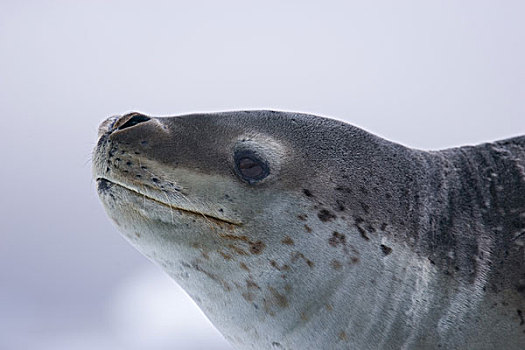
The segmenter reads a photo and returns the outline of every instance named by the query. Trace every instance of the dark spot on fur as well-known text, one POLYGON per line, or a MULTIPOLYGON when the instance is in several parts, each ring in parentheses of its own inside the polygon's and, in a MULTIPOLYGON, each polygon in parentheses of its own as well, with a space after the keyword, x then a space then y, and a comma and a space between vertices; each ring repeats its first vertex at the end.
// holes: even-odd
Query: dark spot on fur
POLYGON ((306 231, 309 233, 313 232, 312 231, 312 230, 309 226, 305 224, 304 226, 306 231))
POLYGON ((248 253, 241 248, 233 244, 229 244, 228 247, 234 252, 239 255, 248 255, 248 253))
POLYGON ((340 211, 344 211, 345 209, 344 202, 340 200, 336 200, 336 206, 337 204, 336 210, 340 211))
POLYGON ((145 166, 141 166, 141 169, 146 170, 147 170, 147 167, 145 166))
POLYGON ((381 231, 385 231, 388 225, 386 223, 382 223, 381 227, 381 231))
POLYGON ((265 247, 265 245, 262 241, 258 241, 253 243, 252 243, 250 247, 250 252, 253 254, 257 254, 255 255, 261 254, 265 247))
POLYGON ((283 244, 290 245, 294 245, 294 241, 288 236, 287 236, 281 241, 283 244))
POLYGON ((365 204, 367 203, 361 202, 360 203, 361 207, 362 207, 364 212, 367 214, 369 213, 369 209, 370 209, 369 205, 365 204))
POLYGON ((343 331, 341 331, 338 335, 339 339, 342 341, 347 341, 348 338, 347 337, 346 333, 343 331))
POLYGON ((330 237, 328 241, 329 243, 332 247, 336 247, 341 244, 341 245, 345 245, 346 243, 346 239, 345 235, 334 231, 332 235, 332 237, 330 237))
POLYGON ((249 289, 259 289, 259 290, 261 289, 258 284, 251 280, 247 279, 246 282, 246 287, 249 289))
POLYGON ((127 166, 131 166, 132 164, 132 162, 131 161, 127 161, 126 164, 127 166))
POLYGON ((240 265, 241 268, 249 272, 250 270, 245 263, 241 262, 240 265))
POLYGON ((308 197, 313 197, 313 195, 310 190, 306 189, 303 189, 303 193, 308 197))
POLYGON ((151 180, 156 183, 160 182, 159 181, 159 179, 157 178, 152 178, 151 180))
POLYGON ((522 312, 519 308, 517 311, 517 313, 520 319, 520 326, 525 324, 525 320, 522 312))
POLYGON ((297 216, 300 220, 305 221, 306 221, 307 215, 305 214, 301 214, 297 216))
POLYGON ((278 264, 275 260, 271 260, 270 263, 271 266, 280 271, 288 271, 290 269, 289 265, 284 264, 283 266, 279 266, 278 264))
POLYGON ((327 222, 332 220, 336 218, 336 216, 328 210, 324 209, 323 209, 319 211, 318 215, 319 219, 323 222, 327 222))
POLYGON ((352 190, 350 188, 346 187, 336 187, 335 190, 338 191, 350 194, 352 193, 352 190))
POLYGON ((255 297, 253 293, 251 292, 244 292, 241 294, 245 300, 249 302, 253 301, 255 297))
POLYGON ((369 238, 366 233, 365 229, 360 226, 364 221, 364 219, 360 217, 356 217, 355 220, 355 225, 358 230, 360 234, 365 240, 369 240, 369 238))
POLYGON ((231 288, 229 284, 218 276, 218 275, 212 273, 202 268, 202 267, 195 263, 191 265, 191 268, 195 269, 195 270, 203 273, 210 278, 215 281, 222 286, 224 290, 230 292, 231 288))
POLYGON ((232 258, 233 257, 229 254, 225 253, 221 251, 219 251, 220 255, 226 260, 231 260, 232 258))
POLYGON ((229 240, 233 240, 245 242, 250 243, 250 241, 246 235, 240 235, 228 234, 220 234, 221 237, 229 240))
POLYGON ((138 178, 141 178, 141 175, 140 174, 136 174, 137 179, 138 178))
POLYGON ((274 300, 279 307, 284 308, 288 307, 288 302, 287 298, 283 294, 279 293, 276 289, 272 287, 268 287, 268 289, 271 293, 274 299, 274 300))
POLYGON ((392 197, 393 196, 389 193, 386 193, 385 196, 386 199, 391 199, 392 197))
POLYGON ((392 248, 382 244, 380 246, 382 251, 385 256, 389 255, 392 251, 392 248))
POLYGON ((292 257, 291 262, 294 263, 299 259, 303 259, 307 264, 310 268, 313 268, 314 264, 313 262, 304 256, 305 255, 299 252, 294 252, 296 253, 292 253, 292 257))
POLYGON ((337 260, 332 260, 331 264, 332 268, 336 270, 340 270, 342 268, 342 264, 337 260))
POLYGON ((369 238, 366 233, 366 232, 363 228, 358 225, 355 225, 359 232, 363 239, 364 238, 365 240, 369 240, 369 238))
POLYGON ((281 344, 278 342, 272 342, 272 347, 278 348, 282 348, 281 344))
POLYGON ((523 293, 525 293, 525 284, 519 284, 516 288, 518 292, 523 293))

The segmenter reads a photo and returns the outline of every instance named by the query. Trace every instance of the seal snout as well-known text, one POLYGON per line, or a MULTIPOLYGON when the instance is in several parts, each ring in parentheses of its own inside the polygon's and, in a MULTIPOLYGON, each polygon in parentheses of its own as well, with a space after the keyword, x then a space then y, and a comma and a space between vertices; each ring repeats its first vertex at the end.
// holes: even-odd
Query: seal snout
POLYGON ((136 112, 132 112, 121 116, 112 116, 107 119, 99 125, 98 135, 99 137, 107 133, 111 133, 117 130, 122 130, 150 120, 151 118, 144 115, 136 112))
POLYGON ((99 138, 103 135, 108 133, 112 131, 115 123, 120 117, 121 116, 111 116, 105 120, 101 123, 98 129, 98 138, 99 138))

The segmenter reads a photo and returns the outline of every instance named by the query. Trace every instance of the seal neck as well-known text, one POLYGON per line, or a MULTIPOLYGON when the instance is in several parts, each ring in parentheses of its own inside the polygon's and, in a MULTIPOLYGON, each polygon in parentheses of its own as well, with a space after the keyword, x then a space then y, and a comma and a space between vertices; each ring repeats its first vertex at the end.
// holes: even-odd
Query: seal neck
POLYGON ((446 273, 471 283, 485 277, 481 274, 492 268, 487 259, 513 261, 517 267, 524 266, 523 248, 519 253, 515 248, 515 240, 525 235, 525 136, 493 143, 429 153, 431 168, 426 180, 433 191, 426 190, 430 210, 423 217, 422 224, 426 229, 427 234, 421 238, 421 246, 432 262, 440 266, 446 273), (508 256, 493 256, 507 251, 508 256))

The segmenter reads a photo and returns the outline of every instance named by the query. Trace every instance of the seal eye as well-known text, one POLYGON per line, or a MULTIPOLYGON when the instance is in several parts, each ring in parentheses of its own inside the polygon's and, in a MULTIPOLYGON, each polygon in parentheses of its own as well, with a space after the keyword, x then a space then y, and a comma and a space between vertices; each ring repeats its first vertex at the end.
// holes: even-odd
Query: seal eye
POLYGON ((257 182, 263 179, 269 175, 269 169, 267 164, 262 160, 254 154, 250 152, 243 152, 236 154, 235 158, 236 166, 236 170, 239 176, 244 180, 252 184, 257 182))
POLYGON ((244 177, 253 178, 258 178, 262 176, 264 172, 262 165, 258 162, 250 158, 246 157, 239 159, 239 170, 244 177))

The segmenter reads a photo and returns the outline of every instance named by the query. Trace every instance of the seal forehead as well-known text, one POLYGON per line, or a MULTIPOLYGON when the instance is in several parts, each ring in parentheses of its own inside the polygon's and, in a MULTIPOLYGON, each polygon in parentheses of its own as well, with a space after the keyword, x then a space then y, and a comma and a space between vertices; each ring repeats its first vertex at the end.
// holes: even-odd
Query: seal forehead
MULTIPOLYGON (((135 129, 131 128, 113 136, 114 141, 138 146, 141 156, 168 168, 183 168, 192 169, 202 173, 228 177, 232 175, 232 158, 237 150, 244 149, 251 150, 259 154, 269 162, 272 176, 278 173, 284 176, 284 181, 287 185, 304 180, 315 175, 316 170, 309 159, 316 158, 321 162, 326 161, 324 172, 328 171, 328 166, 337 165, 329 160, 334 157, 328 154, 343 149, 342 145, 337 145, 343 138, 325 139, 316 137, 312 132, 317 128, 320 133, 328 126, 311 122, 307 116, 283 113, 255 112, 251 113, 234 112, 214 114, 195 115, 161 118, 154 118, 160 127, 146 126, 135 129)), ((340 123, 336 121, 329 121, 328 125, 333 122, 340 123)))

